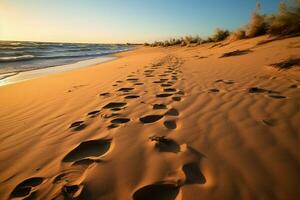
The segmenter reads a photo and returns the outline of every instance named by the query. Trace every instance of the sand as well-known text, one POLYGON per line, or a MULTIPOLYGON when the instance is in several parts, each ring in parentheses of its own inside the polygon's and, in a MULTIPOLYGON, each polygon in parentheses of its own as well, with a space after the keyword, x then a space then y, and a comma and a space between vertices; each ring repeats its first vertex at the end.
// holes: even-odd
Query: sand
POLYGON ((258 45, 259 42, 269 40, 266 36, 256 38, 229 43, 207 44, 196 47, 174 47, 162 48, 140 47, 134 51, 118 54, 119 58, 110 62, 0 87, 0 199, 74 199, 125 200, 133 199, 137 200, 158 199, 168 200, 215 199, 298 199, 300 194, 300 146, 299 142, 300 130, 300 70, 299 65, 287 70, 278 70, 270 65, 291 58, 300 58, 300 37, 288 38, 258 45))

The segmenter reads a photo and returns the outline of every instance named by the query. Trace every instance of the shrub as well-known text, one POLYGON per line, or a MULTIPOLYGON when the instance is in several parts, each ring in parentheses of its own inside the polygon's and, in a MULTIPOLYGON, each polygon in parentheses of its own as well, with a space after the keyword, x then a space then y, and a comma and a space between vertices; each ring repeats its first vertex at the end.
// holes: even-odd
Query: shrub
POLYGON ((244 29, 238 29, 238 30, 231 32, 230 37, 229 35, 229 40, 232 41, 240 40, 241 39, 245 39, 246 37, 246 33, 244 29))
POLYGON ((266 22, 266 16, 264 15, 259 14, 260 5, 261 4, 257 3, 256 8, 252 14, 249 24, 246 26, 245 35, 250 38, 266 34, 268 29, 268 26, 266 22))
POLYGON ((212 36, 212 40, 215 42, 217 42, 225 40, 229 35, 229 31, 227 30, 223 30, 219 28, 218 27, 215 31, 214 35, 212 36))
POLYGON ((284 2, 280 3, 279 7, 278 12, 277 14, 270 17, 269 21, 270 25, 269 29, 269 33, 273 35, 282 35, 295 34, 300 33, 300 0, 296 0, 298 1, 295 1, 295 5, 291 7, 288 7, 284 2))

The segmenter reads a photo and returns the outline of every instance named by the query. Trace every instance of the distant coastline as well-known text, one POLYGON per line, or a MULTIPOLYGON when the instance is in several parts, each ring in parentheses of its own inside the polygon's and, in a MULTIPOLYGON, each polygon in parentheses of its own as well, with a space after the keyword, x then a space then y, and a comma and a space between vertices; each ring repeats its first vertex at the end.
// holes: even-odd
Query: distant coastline
POLYGON ((129 44, 94 44, 72 43, 60 43, 38 42, 29 42, 7 41, 0 41, 0 75, 3 74, 15 73, 50 67, 58 66, 63 65, 70 64, 85 60, 92 59, 100 57, 107 56, 134 48, 134 46, 129 44))
POLYGON ((54 74, 89 66, 105 62, 115 59, 117 58, 113 55, 121 52, 133 50, 136 46, 131 44, 121 45, 98 44, 54 43, 32 42, 0 41, 1 44, 0 49, 0 86, 6 85, 43 76, 50 74, 54 74), (20 59, 26 56, 29 58, 29 53, 36 55, 30 55, 30 59, 20 59), (28 55, 21 55, 26 54, 28 55))

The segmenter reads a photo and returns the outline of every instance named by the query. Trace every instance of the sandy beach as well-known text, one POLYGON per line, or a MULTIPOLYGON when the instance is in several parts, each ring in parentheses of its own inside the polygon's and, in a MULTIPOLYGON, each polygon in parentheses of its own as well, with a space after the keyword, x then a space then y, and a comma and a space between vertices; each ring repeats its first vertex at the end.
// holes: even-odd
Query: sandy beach
POLYGON ((300 194, 300 67, 297 63, 289 69, 279 70, 271 65, 293 58, 300 58, 300 36, 272 41, 266 36, 230 42, 225 41, 218 43, 209 43, 194 47, 139 47, 135 50, 118 54, 118 59, 90 67, 82 68, 0 87, 0 199, 54 199, 145 200, 149 199, 176 200, 209 199, 298 199, 300 194))

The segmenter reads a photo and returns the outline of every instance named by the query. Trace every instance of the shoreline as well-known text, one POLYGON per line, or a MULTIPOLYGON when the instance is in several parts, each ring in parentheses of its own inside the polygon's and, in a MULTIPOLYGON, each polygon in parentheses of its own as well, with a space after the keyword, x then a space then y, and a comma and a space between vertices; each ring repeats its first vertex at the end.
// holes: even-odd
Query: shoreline
POLYGON ((102 57, 89 59, 78 61, 74 63, 62 65, 53 66, 37 69, 28 70, 24 71, 17 71, 0 74, 0 87, 7 85, 13 84, 29 80, 53 74, 56 74, 74 70, 82 68, 90 67, 96 65, 114 60, 118 58, 116 55, 121 52, 117 52, 119 53, 112 54, 108 56, 104 56, 102 57))
POLYGON ((116 52, 98 57, 91 58, 87 58, 82 60, 79 60, 72 62, 64 64, 49 66, 44 67, 40 68, 31 69, 17 70, 5 72, 1 72, 0 75, 0 87, 2 86, 16 83, 45 76, 64 72, 81 68, 88 67, 99 64, 107 62, 112 60, 117 59, 117 55, 124 52, 128 52, 137 49, 137 46, 135 46, 125 50, 120 50, 116 52))

